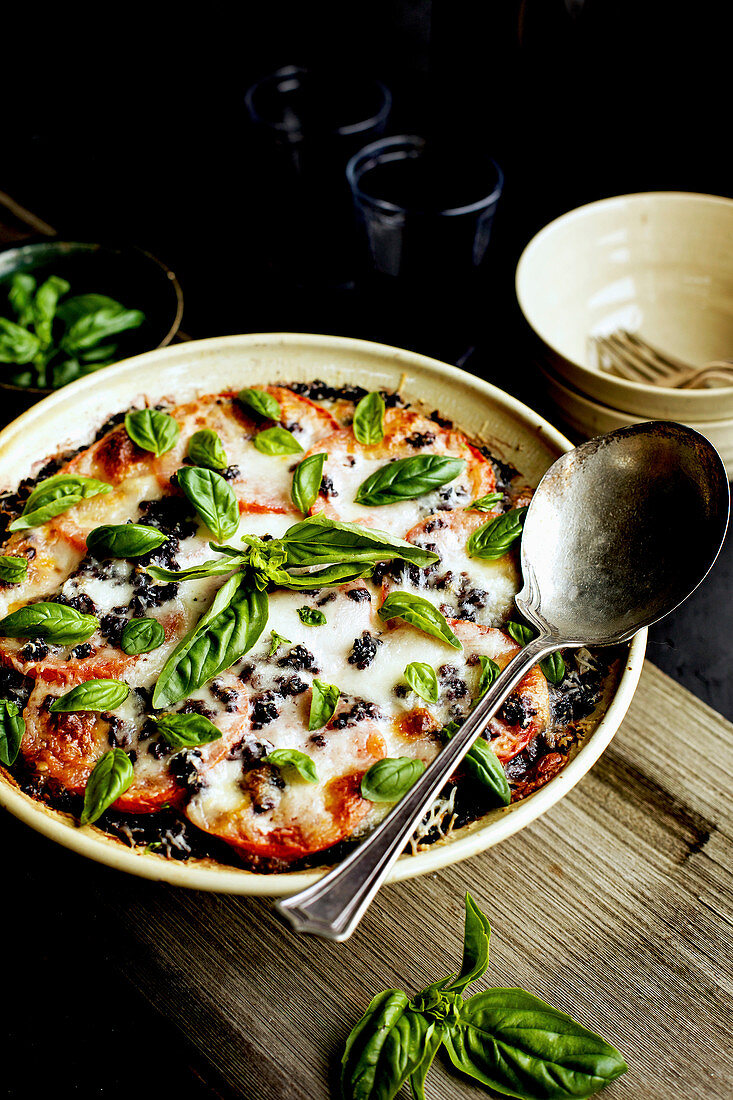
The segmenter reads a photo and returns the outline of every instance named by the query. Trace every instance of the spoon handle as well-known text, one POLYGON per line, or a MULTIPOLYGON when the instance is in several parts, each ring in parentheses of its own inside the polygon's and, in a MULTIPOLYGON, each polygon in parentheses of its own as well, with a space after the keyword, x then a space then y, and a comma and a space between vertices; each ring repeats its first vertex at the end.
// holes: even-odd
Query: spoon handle
POLYGON ((349 938, 418 824, 465 755, 509 694, 531 667, 561 644, 557 638, 542 635, 532 640, 510 661, 456 733, 426 770, 373 833, 347 858, 312 886, 277 904, 276 908, 286 917, 297 931, 315 934, 327 939, 343 941, 349 938))

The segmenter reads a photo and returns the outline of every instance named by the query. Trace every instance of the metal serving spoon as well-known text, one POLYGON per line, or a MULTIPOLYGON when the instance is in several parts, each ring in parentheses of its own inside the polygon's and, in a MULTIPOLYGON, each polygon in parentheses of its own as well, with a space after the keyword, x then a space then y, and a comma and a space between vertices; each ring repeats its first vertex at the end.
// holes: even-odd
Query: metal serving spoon
POLYGON ((543 476, 527 512, 520 548, 524 586, 516 598, 517 607, 539 633, 508 664, 456 734, 386 818, 351 855, 312 886, 277 905, 297 930, 339 941, 348 939, 418 824, 468 750, 506 698, 533 665, 558 648, 613 645, 629 641, 637 631, 667 615, 696 588, 714 563, 725 535, 729 509, 729 488, 722 461, 710 442, 693 430, 671 422, 651 422, 620 429, 595 439, 561 456, 543 476))

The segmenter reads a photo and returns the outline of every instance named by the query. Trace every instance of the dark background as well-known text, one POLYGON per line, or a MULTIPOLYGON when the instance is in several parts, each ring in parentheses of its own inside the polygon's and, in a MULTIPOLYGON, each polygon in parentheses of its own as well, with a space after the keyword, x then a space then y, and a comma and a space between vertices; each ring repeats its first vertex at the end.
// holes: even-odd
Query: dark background
MULTIPOLYGON (((134 242, 156 253, 178 273, 185 295, 184 330, 197 337, 236 332, 283 330, 340 333, 392 341, 456 359, 472 345, 467 367, 544 410, 542 395, 536 390, 513 295, 513 273, 521 248, 544 223, 577 205, 614 194, 659 189, 731 194, 729 40, 720 5, 673 5, 615 0, 448 0, 299 3, 107 8, 50 14, 26 7, 14 26, 3 17, 3 137, 0 143, 0 187, 69 238, 134 242), (391 132, 419 131, 447 122, 456 137, 487 148, 506 171, 505 191, 495 225, 488 290, 475 333, 462 332, 447 315, 441 331, 419 324, 419 309, 401 332, 356 290, 329 287, 321 278, 301 286, 272 263, 273 212, 288 193, 270 195, 269 209, 262 208, 260 148, 243 106, 244 89, 268 71, 289 64, 336 66, 380 76, 395 93, 391 132)), ((164 1090, 184 1096, 225 1094, 207 1067, 195 1065, 183 1039, 105 969, 103 949, 84 950, 88 938, 58 892, 43 896, 37 878, 19 862, 6 907, 5 945, 12 954, 21 929, 25 977, 12 994, 13 1018, 3 1054, 6 1095, 157 1096, 164 1090), (29 966, 39 985, 26 980, 29 966)), ((733 716, 727 668, 732 622, 730 603, 731 552, 686 607, 653 631, 648 656, 717 709, 733 716)), ((13 824, 10 834, 47 856, 47 845, 13 824)))

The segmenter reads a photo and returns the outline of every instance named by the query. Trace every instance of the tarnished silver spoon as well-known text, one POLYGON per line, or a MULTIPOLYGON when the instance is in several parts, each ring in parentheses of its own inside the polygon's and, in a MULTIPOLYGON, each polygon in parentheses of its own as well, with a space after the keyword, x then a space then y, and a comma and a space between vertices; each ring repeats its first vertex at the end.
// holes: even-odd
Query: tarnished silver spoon
POLYGON ((649 422, 618 430, 595 439, 563 455, 550 467, 538 486, 526 516, 520 551, 524 586, 516 598, 517 608, 539 633, 508 664, 456 734, 386 818, 350 856, 311 887, 277 905, 297 930, 339 941, 348 939, 418 824, 473 743, 521 678, 541 659, 559 648, 614 645, 628 641, 637 631, 667 615, 696 588, 714 563, 725 535, 729 509, 729 486, 721 459, 709 441, 691 429, 671 422, 649 422))

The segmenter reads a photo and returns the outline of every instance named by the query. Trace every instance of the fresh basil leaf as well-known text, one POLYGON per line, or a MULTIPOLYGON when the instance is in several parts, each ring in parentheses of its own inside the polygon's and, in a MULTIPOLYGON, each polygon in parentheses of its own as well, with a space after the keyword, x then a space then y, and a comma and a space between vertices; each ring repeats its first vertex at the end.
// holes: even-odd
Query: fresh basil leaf
POLYGON ((41 346, 38 337, 23 327, 3 317, 0 317, 0 362, 22 365, 30 363, 39 352, 41 346))
POLYGON ((621 1054, 602 1037, 585 1028, 570 1017, 521 989, 497 988, 474 996, 463 1005, 459 1024, 448 1031, 444 1040, 450 1059, 457 1068, 489 1087, 503 1094, 528 1100, 558 1100, 590 1096, 619 1077, 628 1068, 621 1054))
POLYGON ((75 353, 94 347, 110 336, 139 327, 145 322, 145 315, 141 310, 127 309, 120 310, 102 307, 94 312, 85 314, 71 324, 61 341, 61 347, 68 352, 75 353))
POLYGON ((515 621, 509 621, 506 625, 507 632, 519 646, 524 647, 534 638, 534 632, 530 627, 515 621))
POLYGON ((113 802, 131 786, 134 778, 133 766, 129 756, 120 747, 108 751, 98 760, 88 779, 85 790, 83 807, 80 819, 81 825, 87 825, 96 821, 113 802))
POLYGON ((404 675, 409 685, 415 693, 428 703, 437 704, 439 696, 439 689, 437 677, 434 669, 428 664, 421 662, 411 662, 405 668, 404 675))
POLYGON ((216 432, 210 429, 202 429, 193 434, 188 442, 187 457, 197 466, 216 470, 228 468, 228 461, 222 441, 216 432))
POLYGON ((540 666, 547 680, 553 684, 558 684, 564 679, 566 671, 566 665, 561 653, 556 651, 541 661, 540 666))
POLYGON ((28 528, 44 523, 84 500, 110 492, 112 488, 111 484, 92 478, 76 475, 57 474, 40 482, 29 496, 22 514, 8 526, 10 531, 28 528))
POLYGON ((50 707, 51 713, 63 713, 85 711, 110 711, 115 709, 127 698, 130 689, 126 683, 113 679, 91 679, 75 686, 68 692, 54 701, 50 707))
POLYGON ((425 770, 425 763, 421 760, 406 757, 392 758, 386 757, 372 765, 361 779, 361 796, 373 802, 394 802, 400 799, 412 786, 425 770))
POLYGON ((345 562, 338 565, 327 566, 321 569, 299 573, 287 572, 281 569, 273 578, 273 582, 280 586, 296 591, 310 590, 342 584, 347 581, 368 576, 373 572, 374 567, 373 563, 355 562, 345 562))
POLYGON ((52 342, 52 328, 59 298, 69 291, 70 285, 67 281, 57 276, 51 275, 37 290, 33 303, 33 322, 35 332, 43 349, 48 348, 52 342))
POLYGON ((520 538, 527 507, 514 509, 490 520, 472 533, 467 542, 466 547, 469 556, 489 560, 495 560, 505 555, 516 540, 520 538))
POLYGON ((118 345, 114 344, 101 345, 79 353, 79 359, 85 364, 105 364, 113 359, 118 349, 118 345))
POLYGON ((494 510, 497 505, 502 503, 504 498, 502 493, 498 492, 494 492, 486 495, 471 502, 464 510, 490 511, 494 510))
POLYGON ((462 993, 466 987, 484 974, 489 964, 489 952, 491 927, 487 917, 482 913, 469 893, 465 892, 465 905, 464 944, 462 962, 459 974, 444 987, 444 992, 462 993))
POLYGON ((439 561, 439 554, 422 549, 406 541, 384 532, 355 524, 333 520, 322 514, 317 514, 295 524, 286 531, 281 541, 287 550, 287 566, 303 566, 334 563, 364 561, 377 562, 395 559, 405 560, 421 569, 439 561))
POLYGON ((70 358, 54 365, 52 371, 52 384, 53 388, 59 388, 77 379, 86 373, 78 360, 74 358, 70 358))
POLYGON ((280 421, 282 414, 280 404, 274 396, 261 389, 253 388, 240 390, 237 397, 242 403, 250 408, 259 415, 265 418, 280 421))
POLYGON ((335 711, 340 695, 339 689, 334 685, 327 684, 316 678, 312 682, 312 694, 308 727, 310 732, 324 727, 331 719, 335 711))
POLYGON ((373 445, 382 441, 384 437, 385 402, 380 392, 372 392, 367 394, 360 400, 355 409, 353 421, 353 431, 356 438, 362 445, 373 445))
POLYGON ((233 535, 238 529, 240 516, 237 499, 231 487, 220 474, 215 471, 198 467, 182 467, 177 474, 177 482, 209 530, 221 541, 233 535))
POLYGON ((405 591, 391 592, 378 611, 379 617, 385 621, 397 617, 428 634, 446 642, 455 649, 462 649, 461 643, 438 608, 424 598, 405 591))
POLYGON ((303 624, 308 626, 315 627, 326 625, 327 619, 324 613, 316 609, 304 606, 297 609, 298 616, 303 624))
POLYGON ((158 648, 165 641, 165 631, 163 627, 157 620, 150 618, 131 619, 124 627, 121 637, 121 648, 128 655, 132 656, 150 652, 158 648))
POLYGON ((169 713, 171 714, 154 715, 153 720, 164 739, 174 748, 179 749, 196 747, 208 744, 221 739, 222 733, 207 717, 194 713, 169 713))
POLYGON ((128 412, 125 417, 124 424, 129 437, 135 444, 144 450, 151 451, 157 458, 169 451, 177 444, 180 433, 180 428, 176 421, 169 415, 158 410, 149 408, 128 412))
POLYGON ((209 608, 190 632, 181 641, 168 659, 160 673, 153 694, 152 704, 155 709, 162 709, 179 702, 216 675, 230 667, 256 643, 266 625, 268 616, 268 601, 266 593, 258 591, 247 574, 241 573, 233 576, 223 584, 209 608))
POLYGON ((323 467, 328 456, 326 453, 317 453, 306 458, 297 466, 293 476, 291 491, 291 498, 295 507, 306 515, 315 502, 318 495, 321 483, 323 467))
POLYGON ((277 633, 276 631, 272 630, 271 633, 271 639, 268 656, 274 656, 280 646, 292 644, 290 639, 288 639, 277 633))
POLYGON ((16 272, 12 277, 10 289, 8 293, 8 300, 16 315, 18 326, 27 327, 33 320, 33 299, 36 288, 36 279, 28 273, 16 272))
POLYGON ((424 1038, 424 1055, 420 1064, 411 1074, 409 1080, 413 1100, 426 1100, 425 1093, 425 1080, 437 1052, 443 1044, 443 1029, 436 1025, 431 1035, 424 1038))
POLYGON ((28 562, 26 558, 16 555, 0 555, 0 582, 7 584, 16 584, 22 582, 27 577, 28 562))
POLYGON ((85 641, 93 634, 99 625, 98 619, 94 615, 83 614, 68 606, 54 602, 38 602, 21 608, 0 620, 0 636, 32 638, 41 637, 52 643, 64 645, 75 645, 85 641))
POLYGON ((303 449, 291 433, 279 425, 259 432, 253 439, 254 446, 262 453, 274 456, 303 453, 303 449))
POLYGON ((183 570, 175 570, 152 565, 146 567, 146 573, 158 582, 173 582, 177 583, 185 581, 206 578, 212 576, 226 575, 248 564, 248 556, 239 553, 236 558, 232 556, 222 559, 213 559, 183 570))
POLYGON ((276 750, 264 757, 264 761, 280 769, 291 767, 295 769, 301 777, 311 784, 318 783, 318 778, 316 768, 312 759, 306 754, 297 750, 284 748, 276 750))
POLYGON ((341 1087, 344 1100, 392 1100, 409 1077, 419 1068, 432 1044, 431 1039, 435 1029, 434 1023, 408 1007, 408 999, 402 991, 391 989, 378 994, 369 1005, 365 1014, 350 1033, 342 1059, 341 1087))
POLYGON ((358 503, 376 506, 387 505, 422 496, 455 479, 462 471, 465 465, 464 459, 428 454, 413 456, 388 463, 378 469, 361 484, 354 499, 358 503))
MULTIPOLYGON (((479 737, 471 746, 463 760, 463 766, 473 777, 494 794, 499 805, 509 805, 511 801, 511 790, 503 766, 488 742, 483 737, 479 737)), ((450 722, 443 728, 442 735, 446 740, 451 738, 461 726, 459 722, 450 722)))
POLYGON ((14 701, 6 699, 0 699, 0 763, 8 767, 13 764, 18 755, 25 730, 25 721, 19 708, 14 701))
POLYGON ((478 658, 481 670, 478 686, 474 702, 477 703, 486 693, 486 692, 496 679, 501 671, 499 665, 489 657, 481 655, 478 658))
POLYGON ((104 295, 92 293, 65 298, 59 305, 57 309, 57 318, 62 321, 67 328, 80 318, 103 309, 120 313, 125 312, 125 307, 116 300, 104 295))
POLYGON ((98 559, 115 558, 134 558, 142 556, 159 547, 167 541, 167 536, 156 528, 142 524, 128 523, 129 524, 102 525, 89 532, 86 541, 88 551, 98 559))

